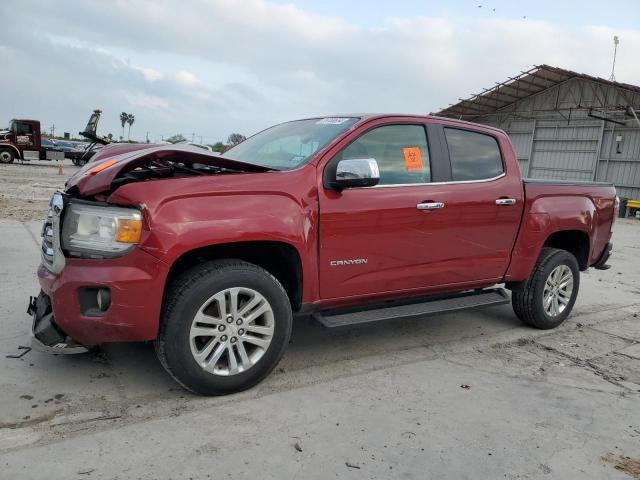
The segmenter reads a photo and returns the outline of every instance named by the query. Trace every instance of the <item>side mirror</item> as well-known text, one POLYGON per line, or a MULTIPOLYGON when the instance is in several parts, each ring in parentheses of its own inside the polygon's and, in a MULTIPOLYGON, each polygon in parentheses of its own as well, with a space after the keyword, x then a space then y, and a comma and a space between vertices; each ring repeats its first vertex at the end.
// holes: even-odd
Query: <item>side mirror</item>
POLYGON ((348 159, 340 160, 336 167, 335 178, 330 183, 331 187, 337 189, 360 187, 369 187, 377 185, 380 179, 378 164, 374 158, 360 158, 356 159, 348 159))

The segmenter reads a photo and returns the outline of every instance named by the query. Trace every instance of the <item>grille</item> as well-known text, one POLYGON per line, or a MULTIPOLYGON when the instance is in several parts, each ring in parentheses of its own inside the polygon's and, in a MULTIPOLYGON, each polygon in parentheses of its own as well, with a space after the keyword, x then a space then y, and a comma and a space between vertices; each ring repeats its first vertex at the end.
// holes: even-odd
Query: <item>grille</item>
POLYGON ((42 244, 41 246, 43 259, 46 263, 51 265, 54 259, 53 238, 54 234, 53 223, 53 212, 52 208, 49 208, 42 230, 42 244))
POLYGON ((64 205, 62 193, 56 192, 51 199, 49 203, 49 209, 42 230, 42 242, 41 249, 43 265, 49 270, 54 273, 60 273, 64 267, 65 261, 60 245, 60 221, 64 205))

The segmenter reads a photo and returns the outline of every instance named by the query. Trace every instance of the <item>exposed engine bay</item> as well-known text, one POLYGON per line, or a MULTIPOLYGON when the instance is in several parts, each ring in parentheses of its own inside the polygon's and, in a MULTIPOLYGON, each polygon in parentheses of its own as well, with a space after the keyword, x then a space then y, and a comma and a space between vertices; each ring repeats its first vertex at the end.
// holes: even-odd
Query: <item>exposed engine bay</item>
POLYGON ((105 195, 112 193, 118 188, 129 183, 175 178, 220 174, 231 174, 265 172, 274 169, 259 165, 233 160, 196 147, 185 145, 132 145, 128 146, 119 144, 105 147, 88 163, 68 180, 65 190, 72 196, 90 197, 98 194, 105 195))
POLYGON ((111 185, 113 190, 123 185, 128 183, 159 179, 205 175, 225 173, 238 173, 244 170, 220 167, 194 162, 184 162, 177 159, 164 159, 152 159, 145 163, 134 168, 133 170, 122 172, 113 180, 111 185))

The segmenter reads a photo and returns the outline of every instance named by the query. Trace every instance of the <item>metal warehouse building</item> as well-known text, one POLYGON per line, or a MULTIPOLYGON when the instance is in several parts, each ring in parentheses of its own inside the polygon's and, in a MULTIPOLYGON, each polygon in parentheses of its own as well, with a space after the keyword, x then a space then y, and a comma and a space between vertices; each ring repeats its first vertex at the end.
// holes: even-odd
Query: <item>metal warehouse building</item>
POLYGON ((495 126, 507 131, 514 145, 523 176, 537 178, 608 181, 615 184, 620 197, 640 200, 640 87, 594 77, 546 65, 540 65, 478 94, 440 111, 436 115, 462 119, 495 126))

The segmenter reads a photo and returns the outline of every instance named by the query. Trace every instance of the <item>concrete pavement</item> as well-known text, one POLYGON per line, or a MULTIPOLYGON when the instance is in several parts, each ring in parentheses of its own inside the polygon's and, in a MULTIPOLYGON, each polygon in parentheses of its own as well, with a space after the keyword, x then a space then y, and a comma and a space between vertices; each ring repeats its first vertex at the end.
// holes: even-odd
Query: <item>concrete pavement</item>
POLYGON ((576 309, 561 328, 547 333, 521 326, 509 306, 329 331, 309 321, 299 321, 294 328, 292 343, 279 367, 267 380, 250 391, 219 398, 195 397, 176 386, 159 365, 149 344, 109 345, 96 354, 67 357, 30 352, 19 359, 5 358, 28 343, 29 320, 24 312, 28 296, 37 293, 38 238, 40 223, 0 219, 0 278, 3 288, 0 295, 0 478, 97 478, 101 479, 160 478, 626 478, 640 459, 640 293, 640 222, 628 220, 617 223, 611 271, 584 273, 576 309))

